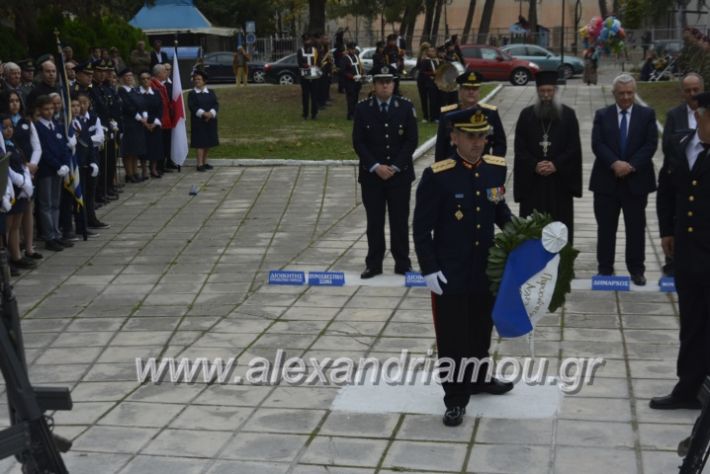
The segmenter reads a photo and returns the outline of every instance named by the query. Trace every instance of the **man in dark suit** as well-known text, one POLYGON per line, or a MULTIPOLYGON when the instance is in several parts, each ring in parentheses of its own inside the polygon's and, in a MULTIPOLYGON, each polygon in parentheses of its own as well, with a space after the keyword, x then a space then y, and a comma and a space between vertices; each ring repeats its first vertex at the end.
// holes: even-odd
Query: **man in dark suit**
POLYGON ((161 40, 157 39, 153 43, 153 50, 150 55, 151 64, 150 62, 151 68, 157 64, 162 64, 169 61, 167 54, 161 50, 162 46, 161 40))
POLYGON ((652 398, 650 408, 659 409, 700 408, 697 396, 705 377, 710 374, 710 273, 710 93, 706 92, 695 96, 698 106, 694 113, 698 130, 688 132, 682 138, 671 141, 663 172, 659 176, 657 207, 662 247, 665 254, 674 257, 675 267, 675 281, 678 297, 680 320, 680 345, 677 363, 677 373, 679 380, 670 395, 652 398))
POLYGON ((474 110, 482 110, 493 131, 487 136, 487 143, 484 153, 505 157, 507 149, 506 135, 496 106, 484 103, 479 103, 481 80, 474 71, 466 71, 457 77, 456 81, 458 85, 458 103, 442 107, 439 121, 435 151, 435 161, 441 161, 450 158, 454 151, 450 136, 452 122, 462 118, 470 118, 474 110))
POLYGON ((645 285, 645 211, 649 194, 657 189, 652 160, 658 144, 658 134, 655 113, 652 109, 635 104, 636 81, 629 74, 621 74, 613 80, 614 105, 598 110, 594 118, 592 136, 592 148, 596 158, 593 167, 590 182, 590 189, 594 194, 594 211, 597 222, 597 258, 599 275, 610 275, 614 273, 615 248, 619 214, 623 210, 626 232, 626 264, 635 285, 645 285))
MULTIPOLYGON (((698 94, 704 91, 704 82, 703 77, 696 73, 691 72, 684 76, 681 81, 681 88, 684 101, 683 103, 667 112, 663 134, 662 145, 664 156, 664 164, 659 174, 661 177, 666 169, 668 158, 671 153, 675 143, 680 138, 696 129, 697 125, 695 117, 695 111, 698 105, 694 98, 698 94)), ((674 275, 673 256, 666 256, 666 263, 663 267, 663 273, 667 275, 674 275)))
POLYGON ((412 156, 418 144, 418 133, 415 109, 409 100, 393 94, 395 76, 383 67, 379 74, 373 76, 374 93, 371 97, 360 102, 355 109, 353 129, 353 146, 359 158, 359 175, 358 180, 361 185, 363 203, 367 217, 368 253, 366 259, 366 268, 361 277, 370 278, 382 273, 382 264, 385 252, 385 235, 384 228, 386 210, 389 216, 391 240, 390 247, 395 263, 395 273, 404 274, 410 270, 408 225, 411 184, 415 177, 412 156))
POLYGON ((494 298, 489 289, 490 283, 486 274, 489 251, 494 243, 495 224, 502 229, 511 219, 511 213, 505 201, 506 162, 503 157, 483 154, 491 128, 482 109, 477 107, 470 118, 459 117, 452 124, 451 136, 458 148, 449 159, 437 162, 425 170, 417 190, 413 224, 413 238, 421 272, 432 294, 432 303, 438 355, 442 364, 444 360, 450 360, 450 376, 442 382, 446 409, 443 421, 446 426, 456 426, 462 423, 465 409, 471 395, 481 393, 500 395, 511 390, 514 384, 490 378, 488 360, 493 324, 491 316, 494 298))

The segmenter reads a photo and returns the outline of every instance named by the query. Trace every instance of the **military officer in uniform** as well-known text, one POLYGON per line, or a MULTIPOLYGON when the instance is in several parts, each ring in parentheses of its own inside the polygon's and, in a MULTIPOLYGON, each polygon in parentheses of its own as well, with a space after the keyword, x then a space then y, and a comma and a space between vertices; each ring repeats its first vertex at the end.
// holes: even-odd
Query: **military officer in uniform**
POLYGON ((697 396, 705 377, 710 374, 710 277, 710 91, 693 96, 698 106, 694 113, 698 129, 690 131, 670 145, 663 170, 660 174, 657 199, 657 207, 662 247, 665 254, 674 258, 676 287, 680 314, 680 345, 677 363, 677 375, 679 380, 669 395, 650 399, 650 407, 656 409, 701 408, 697 396))
POLYGON ((513 388, 512 383, 487 377, 488 365, 484 359, 488 357, 493 324, 491 314, 495 298, 490 292, 486 269, 489 250, 494 240, 494 226, 502 227, 511 220, 511 212, 505 201, 506 162, 503 157, 483 154, 492 129, 482 108, 476 107, 468 117, 460 115, 452 123, 451 137, 457 148, 450 158, 436 163, 425 170, 417 190, 413 224, 413 240, 422 275, 432 293, 432 308, 446 412, 443 421, 446 426, 460 425, 470 396, 477 393, 504 394, 513 388), (474 364, 461 364, 464 358, 482 361, 476 368, 474 364), (445 369, 444 360, 452 361, 445 369))
POLYGON ((348 42, 346 53, 343 57, 340 68, 345 80, 345 86, 347 105, 347 111, 346 116, 347 120, 352 120, 359 98, 360 91, 362 86, 362 80, 365 74, 365 70, 357 52, 357 45, 353 42, 348 42))
POLYGON ((481 81, 475 72, 469 70, 458 76, 457 81, 459 88, 459 103, 442 107, 438 127, 435 154, 435 162, 450 158, 454 152, 450 138, 451 122, 455 120, 470 118, 474 110, 480 109, 487 119, 488 124, 492 127, 492 132, 488 135, 486 147, 484 153, 505 157, 507 149, 506 135, 496 106, 484 103, 479 103, 481 81))
POLYGON ((395 262, 395 273, 402 274, 410 271, 408 224, 411 184, 415 177, 412 156, 418 144, 418 133, 415 109, 409 100, 393 95, 394 77, 391 71, 382 69, 379 74, 373 76, 374 94, 356 105, 353 128, 353 146, 359 158, 359 173, 358 180, 361 185, 363 203, 367 217, 367 229, 368 251, 366 259, 366 268, 360 277, 371 278, 382 273, 382 265, 385 252, 385 213, 389 215, 391 240, 390 249, 395 262))

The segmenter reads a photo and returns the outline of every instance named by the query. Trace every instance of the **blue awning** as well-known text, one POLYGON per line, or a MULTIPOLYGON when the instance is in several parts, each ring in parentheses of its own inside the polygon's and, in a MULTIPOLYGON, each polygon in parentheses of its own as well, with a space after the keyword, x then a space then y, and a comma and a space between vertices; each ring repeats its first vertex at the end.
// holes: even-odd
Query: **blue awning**
POLYGON ((195 33, 212 34, 222 36, 233 36, 237 29, 214 27, 210 22, 195 6, 192 0, 155 0, 153 5, 145 4, 129 22, 133 26, 142 30, 147 34, 195 33))

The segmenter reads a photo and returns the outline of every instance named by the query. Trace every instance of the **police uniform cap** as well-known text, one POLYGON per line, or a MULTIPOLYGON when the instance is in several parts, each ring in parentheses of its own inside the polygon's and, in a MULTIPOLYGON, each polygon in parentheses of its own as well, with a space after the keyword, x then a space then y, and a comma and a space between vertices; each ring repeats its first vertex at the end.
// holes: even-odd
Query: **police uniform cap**
POLYGON ((692 97, 698 103, 698 107, 705 108, 710 108, 710 92, 702 92, 692 97))
POLYGON ((30 59, 26 59, 22 60, 17 62, 17 63, 23 71, 34 71, 35 67, 32 60, 30 59))
POLYGON ((74 69, 77 73, 81 72, 86 73, 88 74, 93 72, 93 70, 92 63, 89 61, 85 61, 87 62, 80 63, 76 65, 74 69))
POLYGON ((92 62, 91 63, 92 68, 95 70, 102 70, 101 63, 102 65, 102 61, 101 59, 97 59, 92 62))
POLYGON ((473 133, 486 133, 490 131, 491 127, 487 119, 487 116, 483 113, 482 108, 476 107, 471 115, 465 114, 452 123, 453 128, 466 132, 473 133))
POLYGON ((473 87, 477 88, 480 87, 481 83, 480 79, 477 74, 473 71, 467 71, 457 77, 456 81, 459 86, 464 87, 473 87))
POLYGON ((537 87, 548 85, 557 85, 557 80, 558 82, 559 75, 557 71, 541 71, 536 74, 535 80, 537 87))
POLYGON ((382 66, 378 74, 373 75, 373 81, 382 80, 390 80, 394 79, 394 75, 391 71, 390 67, 388 66, 382 66))

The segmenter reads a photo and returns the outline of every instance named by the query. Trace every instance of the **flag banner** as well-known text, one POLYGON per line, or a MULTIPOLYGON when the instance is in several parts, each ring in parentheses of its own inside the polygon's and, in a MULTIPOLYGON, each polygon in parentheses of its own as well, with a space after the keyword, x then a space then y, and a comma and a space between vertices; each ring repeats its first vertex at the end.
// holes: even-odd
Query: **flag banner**
POLYGON ((495 239, 495 246, 490 249, 487 274, 491 283, 491 290, 496 297, 492 317, 495 327, 501 337, 513 338, 532 333, 537 322, 548 312, 553 312, 564 303, 565 295, 571 291, 571 282, 573 274, 573 264, 578 252, 567 244, 568 230, 562 222, 552 222, 549 216, 537 212, 525 219, 514 218, 495 239))
POLYGON ((63 184, 65 189, 71 194, 79 207, 83 207, 84 205, 83 195, 81 187, 80 176, 80 172, 76 157, 74 154, 72 154, 69 166, 70 171, 64 178, 63 184))
POLYGON ((172 97, 174 116, 174 127, 171 133, 171 159, 177 166, 182 166, 186 159, 188 154, 188 146, 185 119, 185 111, 183 99, 182 90, 177 51, 177 46, 173 57, 172 79, 173 85, 172 97))

